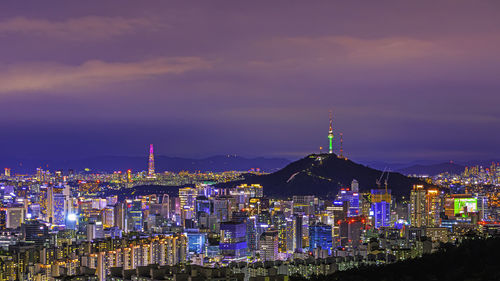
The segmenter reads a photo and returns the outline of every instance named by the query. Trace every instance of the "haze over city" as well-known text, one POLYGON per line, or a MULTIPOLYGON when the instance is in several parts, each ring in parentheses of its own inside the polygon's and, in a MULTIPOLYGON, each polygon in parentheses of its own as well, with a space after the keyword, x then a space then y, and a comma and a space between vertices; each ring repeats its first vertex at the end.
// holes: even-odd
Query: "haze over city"
POLYGON ((403 280, 482 281, 500 280, 500 109, 500 2, 463 0, 240 1, 230 0, 157 1, 99 0, 0 1, 0 281, 399 281, 403 280))
POLYGON ((333 110, 335 136, 343 132, 345 152, 350 158, 365 161, 408 162, 418 160, 486 160, 500 157, 499 70, 500 22, 498 1, 321 1, 317 2, 283 1, 151 1, 141 6, 134 1, 89 1, 68 3, 64 1, 10 1, 0 4, 0 97, 2 108, 0 112, 0 154, 5 159, 29 158, 43 160, 90 157, 105 155, 146 155, 148 143, 154 143, 157 155, 201 158, 221 154, 278 157, 294 160, 325 147, 328 127, 328 111, 333 110))

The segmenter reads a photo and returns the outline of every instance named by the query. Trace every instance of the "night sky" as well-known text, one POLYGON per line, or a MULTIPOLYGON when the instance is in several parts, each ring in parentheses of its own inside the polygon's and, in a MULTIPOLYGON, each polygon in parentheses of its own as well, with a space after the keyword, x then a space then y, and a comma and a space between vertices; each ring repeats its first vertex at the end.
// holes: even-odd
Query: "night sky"
POLYGON ((203 157, 220 154, 297 158, 327 146, 328 110, 333 109, 335 133, 343 132, 345 153, 352 159, 387 161, 492 159, 500 156, 500 1, 160 1, 1 1, 0 10, 0 157, 27 157, 53 159, 107 155, 146 155, 149 143, 154 143, 157 154, 186 157, 203 157))

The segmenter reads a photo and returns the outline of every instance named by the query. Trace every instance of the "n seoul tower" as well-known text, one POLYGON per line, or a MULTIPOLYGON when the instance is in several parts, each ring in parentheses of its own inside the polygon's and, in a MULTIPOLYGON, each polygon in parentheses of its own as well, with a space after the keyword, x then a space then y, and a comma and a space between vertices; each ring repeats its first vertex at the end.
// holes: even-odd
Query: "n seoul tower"
POLYGON ((329 154, 333 154, 333 137, 334 139, 333 128, 332 112, 330 109, 329 116, 329 131, 328 135, 329 143, 329 154))

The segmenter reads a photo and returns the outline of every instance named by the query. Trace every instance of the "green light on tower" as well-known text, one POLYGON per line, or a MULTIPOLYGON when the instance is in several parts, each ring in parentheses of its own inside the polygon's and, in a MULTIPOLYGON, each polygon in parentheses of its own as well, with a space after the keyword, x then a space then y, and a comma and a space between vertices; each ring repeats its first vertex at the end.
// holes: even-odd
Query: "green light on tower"
POLYGON ((333 126, 332 113, 330 110, 329 119, 330 124, 329 127, 329 131, 328 135, 329 143, 329 154, 333 154, 333 137, 334 139, 333 130, 333 126))
POLYGON ((333 152, 333 134, 329 134, 328 136, 329 142, 329 153, 332 154, 333 152))

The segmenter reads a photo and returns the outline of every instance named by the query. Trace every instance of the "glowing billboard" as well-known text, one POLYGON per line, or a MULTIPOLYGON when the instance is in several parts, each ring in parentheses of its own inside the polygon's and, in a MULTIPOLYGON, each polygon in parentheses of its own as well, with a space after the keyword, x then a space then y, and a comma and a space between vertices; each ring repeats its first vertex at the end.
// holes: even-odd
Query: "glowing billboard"
POLYGON ((457 214, 462 214, 466 213, 477 212, 477 198, 455 198, 454 201, 454 213, 457 214))

